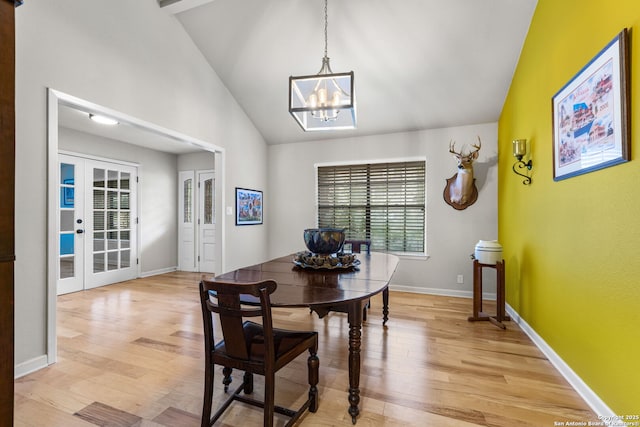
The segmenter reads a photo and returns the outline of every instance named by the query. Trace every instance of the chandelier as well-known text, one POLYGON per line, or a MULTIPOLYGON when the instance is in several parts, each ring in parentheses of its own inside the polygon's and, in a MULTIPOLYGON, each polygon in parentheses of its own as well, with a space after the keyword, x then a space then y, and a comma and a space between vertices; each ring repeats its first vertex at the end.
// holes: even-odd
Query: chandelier
POLYGON ((354 85, 354 71, 343 73, 333 73, 330 66, 330 60, 327 54, 327 0, 325 0, 324 15, 324 36, 325 46, 321 69, 316 75, 294 76, 289 77, 289 111, 304 131, 332 130, 343 129, 356 129, 356 115, 354 85))

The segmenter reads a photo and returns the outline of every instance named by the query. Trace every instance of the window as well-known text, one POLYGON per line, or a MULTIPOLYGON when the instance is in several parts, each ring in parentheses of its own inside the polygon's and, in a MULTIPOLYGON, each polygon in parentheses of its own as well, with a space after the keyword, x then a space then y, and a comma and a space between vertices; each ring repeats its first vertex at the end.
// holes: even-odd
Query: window
POLYGON ((193 200, 192 202, 193 194, 193 181, 191 178, 184 180, 183 186, 185 187, 183 192, 184 196, 183 204, 184 208, 183 217, 183 223, 188 224, 192 223, 192 212, 193 200))
POLYGON ((346 228, 346 239, 371 239, 371 250, 413 253, 425 253, 425 161, 407 161, 403 162, 330 166, 321 166, 317 168, 318 201, 318 227, 346 228))

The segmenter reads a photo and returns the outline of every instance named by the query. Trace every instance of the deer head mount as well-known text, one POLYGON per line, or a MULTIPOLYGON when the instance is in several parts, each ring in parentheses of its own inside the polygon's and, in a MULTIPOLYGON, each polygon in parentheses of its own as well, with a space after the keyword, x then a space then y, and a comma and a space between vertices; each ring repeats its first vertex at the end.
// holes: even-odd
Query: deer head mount
POLYGON ((473 162, 477 159, 481 145, 480 137, 478 137, 478 144, 472 144, 473 150, 465 154, 462 149, 458 152, 455 151, 455 142, 450 140, 449 151, 455 158, 457 162, 458 172, 450 178, 446 180, 446 185, 443 194, 445 202, 457 210, 462 210, 473 204, 477 199, 478 195, 478 191, 475 185, 475 180, 473 172, 473 162))

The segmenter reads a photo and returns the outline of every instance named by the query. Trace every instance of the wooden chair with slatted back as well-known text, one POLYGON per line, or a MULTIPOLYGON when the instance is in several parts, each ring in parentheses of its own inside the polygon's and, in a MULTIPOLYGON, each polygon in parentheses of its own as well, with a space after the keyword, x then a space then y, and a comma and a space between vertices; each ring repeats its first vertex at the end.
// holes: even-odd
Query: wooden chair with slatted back
POLYGON ((368 255, 370 252, 371 242, 369 239, 359 240, 353 240, 349 239, 344 241, 343 250, 349 249, 348 250, 353 253, 362 253, 362 249, 364 246, 364 250, 368 255))
POLYGON ((273 328, 270 296, 278 286, 273 280, 242 284, 203 280, 200 283, 200 296, 204 328, 206 357, 204 397, 201 427, 210 427, 235 400, 259 407, 264 408, 264 426, 273 426, 274 412, 291 417, 286 426, 292 425, 308 408, 310 412, 316 412, 318 407, 318 398, 319 360, 317 356, 318 334, 314 331, 295 331, 273 328), (275 405, 275 373, 306 351, 310 351, 307 362, 309 390, 308 398, 297 411, 275 405), (215 414, 211 418, 215 365, 222 365, 224 390, 227 394, 231 380, 232 369, 245 371, 242 384, 224 401, 215 414), (248 397, 253 391, 253 374, 264 375, 265 389, 263 401, 248 397), (216 344, 214 334, 214 317, 217 313, 224 338, 216 344), (263 324, 244 319, 260 317, 263 324), (256 302, 248 306, 243 303, 247 301, 256 302))

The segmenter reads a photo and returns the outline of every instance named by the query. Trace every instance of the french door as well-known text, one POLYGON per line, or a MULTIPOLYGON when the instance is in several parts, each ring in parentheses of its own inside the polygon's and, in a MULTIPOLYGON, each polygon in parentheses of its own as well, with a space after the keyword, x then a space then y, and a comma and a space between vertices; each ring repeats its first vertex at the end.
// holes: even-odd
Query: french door
POLYGON ((137 274, 137 214, 136 210, 137 176, 137 167, 61 154, 59 158, 58 232, 59 240, 57 293, 62 294, 82 290, 135 278, 137 274))
POLYGON ((179 171, 179 192, 178 215, 179 224, 178 235, 179 244, 178 249, 178 269, 181 271, 188 271, 192 272, 197 271, 196 262, 196 237, 195 214, 194 210, 195 206, 194 189, 196 187, 194 171, 179 171))
POLYGON ((214 273, 215 265, 215 196, 215 180, 213 171, 180 171, 179 176, 179 204, 178 208, 179 226, 179 246, 178 250, 179 262, 179 271, 193 271, 214 273))
POLYGON ((214 172, 198 172, 199 213, 198 223, 199 235, 199 271, 202 272, 214 273, 215 265, 215 225, 214 202, 214 172))

